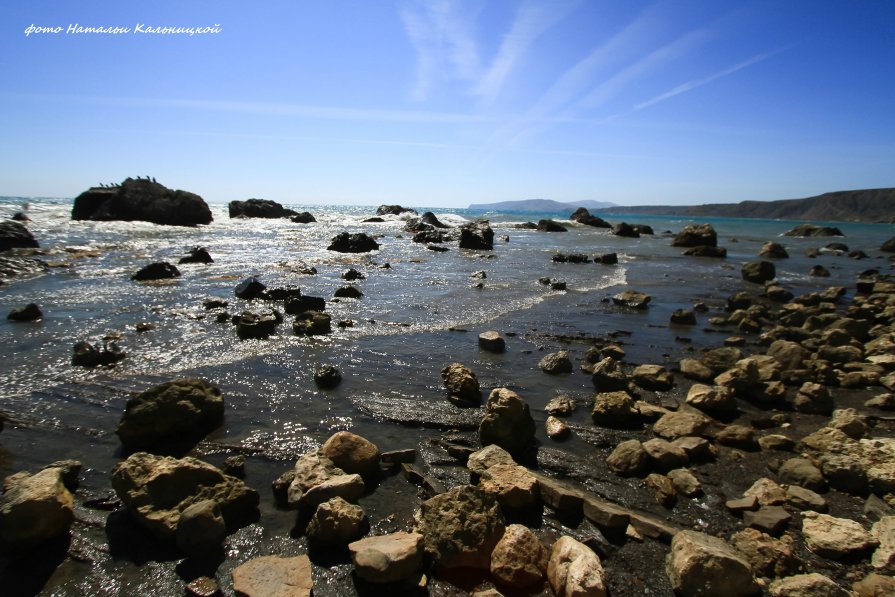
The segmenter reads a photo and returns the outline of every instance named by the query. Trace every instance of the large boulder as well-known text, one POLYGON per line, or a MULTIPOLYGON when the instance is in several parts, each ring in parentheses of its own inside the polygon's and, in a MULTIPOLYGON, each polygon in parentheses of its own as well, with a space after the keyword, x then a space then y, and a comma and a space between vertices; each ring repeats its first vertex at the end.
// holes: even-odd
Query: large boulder
POLYGON ((490 568, 493 577, 505 586, 520 589, 537 586, 542 583, 546 573, 548 564, 548 552, 533 532, 525 526, 517 524, 507 526, 503 536, 492 553, 490 568))
POLYGON ((587 208, 581 207, 571 214, 570 219, 578 223, 585 225, 602 228, 612 228, 611 224, 599 217, 592 215, 587 208))
POLYGON ((752 596, 760 594, 760 589, 753 576, 750 564, 722 539, 692 530, 683 530, 675 535, 671 543, 671 549, 666 561, 666 572, 674 590, 683 597, 712 597, 722 595, 726 597, 752 596))
POLYGON ((490 568, 491 554, 504 533, 505 525, 503 516, 496 500, 477 488, 469 485, 462 485, 453 488, 422 503, 418 518, 420 531, 424 538, 425 551, 443 568, 476 568, 486 570, 490 568))
POLYGON ((44 542, 67 533, 74 519, 73 508, 73 497, 63 482, 63 469, 58 467, 49 467, 33 475, 21 473, 7 477, 4 481, 5 492, 0 497, 0 553, 15 554, 34 549, 44 542))
POLYGON ((195 226, 201 224, 209 224, 213 218, 209 207, 200 196, 186 191, 169 189, 153 180, 127 178, 122 184, 111 187, 94 187, 84 192, 75 198, 71 216, 73 220, 85 220, 108 221, 114 220, 135 221, 145 221, 164 225, 195 226))
POLYGON ((180 459, 158 456, 144 452, 137 452, 115 466, 111 475, 112 486, 118 496, 138 523, 145 527, 160 540, 171 541, 175 540, 182 513, 192 505, 207 500, 214 502, 229 529, 237 528, 258 516, 259 494, 239 479, 227 475, 212 465, 191 457, 180 459))
POLYGON ((313 589, 313 569, 308 555, 291 557, 263 556, 250 559, 232 570, 233 589, 236 595, 250 597, 311 597, 313 589))
POLYGON ((743 280, 754 283, 762 284, 768 281, 773 280, 776 276, 776 269, 773 263, 766 261, 761 261, 757 262, 750 262, 743 265, 741 271, 741 275, 743 280))
POLYGON ((147 449, 170 440, 180 440, 185 437, 198 438, 222 423, 224 414, 224 401, 220 389, 204 380, 186 378, 163 383, 138 394, 127 401, 125 411, 115 432, 127 450, 147 449))
POLYGON ((554 543, 548 563, 547 575, 550 586, 556 597, 605 597, 606 591, 603 566, 600 559, 595 552, 582 543, 569 536, 563 536, 554 543))
POLYGON ((528 405, 518 394, 506 388, 496 388, 491 392, 485 407, 485 412, 479 427, 479 436, 481 445, 496 444, 512 454, 522 453, 531 444, 535 434, 535 424, 528 405))
POLYGON ((672 246, 683 247, 693 247, 704 246, 717 247, 717 233, 710 224, 688 224, 680 232, 676 234, 672 242, 672 246))
POLYGON ((243 201, 231 201, 228 205, 229 218, 282 218, 297 215, 296 211, 285 208, 280 204, 272 200, 258 199, 253 198, 243 201))
POLYGON ((459 247, 463 249, 480 250, 493 250, 493 245, 494 233, 487 220, 478 220, 478 221, 463 225, 460 229, 459 247))
POLYGON ((838 228, 834 227, 817 226, 805 223, 807 224, 801 224, 784 233, 784 236, 799 237, 818 237, 841 236, 845 236, 838 228))
POLYGON ((339 431, 331 436, 320 448, 320 454, 331 460, 335 466, 350 474, 359 474, 364 477, 374 477, 379 473, 380 451, 375 444, 360 436, 347 431, 339 431))
POLYGON ((397 532, 387 535, 366 537, 348 545, 357 576, 367 581, 375 583, 388 583, 412 577, 423 566, 424 546, 423 536, 418 533, 397 532))
POLYGON ((863 552, 878 543, 862 525, 854 520, 839 518, 820 513, 811 511, 803 513, 802 533, 808 549, 823 557, 834 559, 842 559, 850 557, 855 554, 863 552))
POLYGON ((380 249, 379 244, 371 237, 365 233, 360 233, 350 234, 347 232, 342 232, 332 239, 330 244, 328 250, 345 253, 365 253, 380 249))
POLYGON ((23 225, 14 221, 4 221, 0 223, 0 251, 16 248, 37 248, 40 246, 29 230, 23 225))

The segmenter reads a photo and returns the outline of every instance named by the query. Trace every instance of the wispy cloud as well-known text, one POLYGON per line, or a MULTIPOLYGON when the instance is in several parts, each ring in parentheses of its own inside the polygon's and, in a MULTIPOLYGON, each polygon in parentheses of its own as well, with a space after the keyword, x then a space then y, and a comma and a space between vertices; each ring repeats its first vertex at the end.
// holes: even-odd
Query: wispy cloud
POLYGON ((567 15, 577 6, 578 2, 553 3, 549 4, 528 0, 520 6, 510 30, 504 37, 496 55, 490 66, 482 76, 473 92, 480 97, 483 103, 487 105, 492 103, 500 93, 505 82, 522 57, 539 37, 567 15))
POLYGON ((638 104, 634 106, 633 111, 638 111, 698 88, 735 73, 739 71, 766 60, 784 50, 786 48, 781 48, 775 50, 759 54, 739 63, 708 76, 683 83, 675 87, 670 90, 638 104))

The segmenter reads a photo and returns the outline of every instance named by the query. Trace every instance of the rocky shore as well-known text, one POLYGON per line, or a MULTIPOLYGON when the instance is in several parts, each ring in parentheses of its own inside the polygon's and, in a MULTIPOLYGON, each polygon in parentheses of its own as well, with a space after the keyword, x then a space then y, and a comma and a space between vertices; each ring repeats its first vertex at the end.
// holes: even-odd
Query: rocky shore
MULTIPOLYGON (((339 430, 294 457, 267 486, 252 476, 268 452, 230 447, 219 466, 208 462, 214 434, 231 408, 225 388, 197 377, 169 379, 132 395, 117 417, 118 458, 101 497, 81 491, 82 463, 66 460, 7 476, 0 501, 1 585, 11 594, 39 593, 60 562, 76 561, 92 550, 126 553, 134 564, 177 561, 178 592, 193 595, 427 594, 434 595, 664 595, 879 596, 895 594, 895 282, 879 269, 866 269, 850 288, 825 286, 820 275, 815 289, 797 294, 778 281, 775 261, 789 258, 783 245, 771 242, 738 270, 745 290, 712 299, 722 307, 709 307, 695 290, 691 308, 674 310, 666 324, 680 331, 679 353, 649 360, 650 346, 637 345, 636 319, 655 305, 649 293, 630 287, 606 298, 607 308, 636 331, 595 336, 541 337, 537 365, 545 387, 573 375, 589 379, 588 397, 557 395, 537 414, 525 389, 471 366, 471 355, 460 353, 428 382, 444 393, 438 409, 393 400, 378 404, 358 391, 356 408, 397 425, 397 435, 416 426, 436 430, 422 442, 387 451, 360 434, 339 430), (228 546, 253 542, 251 530, 271 509, 294 524, 281 533, 282 551, 233 560, 228 546), (721 340, 704 348, 691 347, 687 335, 708 312, 707 325, 721 340), (22 573, 23 563, 41 563, 41 572, 22 573), (97 538, 98 525, 108 545, 84 547, 97 538), (573 441, 587 452, 564 450, 573 441)), ((220 302, 205 307, 242 339, 269 338, 290 314, 295 335, 328 335, 336 324, 327 312, 327 300, 364 300, 362 292, 348 285, 329 298, 303 295, 298 288, 269 288, 253 277, 235 285, 234 296, 264 307, 231 315, 220 302)), ((486 221, 452 230, 426 214, 406 227, 435 245, 457 242, 457 250, 493 251, 495 234, 486 221)), ((691 259, 724 259, 714 228, 703 224, 686 226, 668 239, 691 259)), ((517 332, 496 328, 470 336, 469 351, 513 360, 506 348, 517 332)), ((330 251, 352 255, 381 250, 373 234, 345 233, 331 239, 330 251)), ((567 254, 546 259, 570 267, 613 267, 615 256, 567 254)), ((341 385, 339 365, 326 364, 313 373, 322 392, 341 385)), ((102 348, 85 343, 98 366, 125 358, 111 341, 102 348)), ((605 229, 604 222, 579 209, 575 223, 605 229)), ((618 226, 614 234, 633 239, 654 231, 618 226)), ((561 225, 546 220, 535 227, 543 233, 560 232, 561 225)), ((380 215, 409 213, 399 206, 382 206, 380 215)), ((366 277, 352 268, 341 276, 351 283, 366 277)), ((158 277, 138 276, 133 284, 159 283, 158 277)), ((481 270, 472 289, 489 280, 481 270)), ((891 243, 865 251, 891 251, 891 243)), ((817 234, 798 227, 796 235, 817 234)))

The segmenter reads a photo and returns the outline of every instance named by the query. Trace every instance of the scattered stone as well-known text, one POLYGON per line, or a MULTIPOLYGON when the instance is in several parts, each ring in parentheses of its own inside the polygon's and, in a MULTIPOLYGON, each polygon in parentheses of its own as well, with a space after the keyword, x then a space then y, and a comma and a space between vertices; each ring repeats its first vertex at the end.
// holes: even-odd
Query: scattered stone
POLYGON ((696 462, 711 460, 716 456, 717 452, 713 444, 704 438, 692 436, 686 436, 675 439, 671 444, 683 450, 691 461, 696 462))
POLYGON ((681 247, 689 247, 708 246, 713 247, 717 246, 717 234, 710 224, 688 224, 678 233, 673 237, 672 246, 681 247))
POLYGON ((673 311, 670 317, 670 321, 672 324, 683 325, 697 325, 697 320, 695 314, 692 310, 686 309, 678 309, 673 311))
POLYGON ((826 482, 821 471, 810 460, 803 458, 792 458, 783 463, 777 472, 781 482, 796 485, 815 491, 822 491, 826 489, 826 482))
POLYGON ((492 576, 505 586, 520 589, 537 586, 542 583, 547 571, 548 561, 548 552, 532 531, 523 525, 511 524, 506 529, 503 536, 497 544, 491 555, 490 569, 492 576))
POLYGON ((667 476, 655 473, 650 473, 644 480, 644 484, 652 493, 657 502, 664 507, 671 508, 676 501, 677 495, 674 485, 671 480, 667 476))
POLYGON ((221 468, 224 474, 241 479, 245 479, 245 468, 246 456, 239 454, 226 457, 224 460, 221 468))
POLYGON ((744 497, 725 501, 725 507, 733 513, 736 514, 741 515, 748 511, 753 511, 759 508, 758 498, 754 496, 746 496, 744 497))
POLYGON ((317 368, 314 375, 315 384, 322 389, 330 389, 339 385, 343 379, 338 368, 330 364, 326 364, 317 368))
POLYGON ((567 438, 571 433, 571 428, 563 421, 552 415, 546 419, 545 424, 546 433, 549 438, 555 440, 561 440, 567 438))
POLYGON ((478 344, 480 348, 486 351, 494 353, 501 353, 505 352, 506 346, 505 340, 499 332, 495 331, 486 331, 478 335, 478 344))
POLYGON ((238 337, 243 340, 250 339, 264 339, 275 333, 276 327, 282 320, 282 316, 277 312, 272 310, 262 313, 257 313, 249 311, 244 311, 238 318, 236 322, 236 332, 238 337))
POLYGON ((540 369, 546 373, 553 375, 567 373, 571 373, 573 369, 572 363, 570 359, 568 351, 560 351, 558 352, 549 354, 542 358, 538 365, 540 369))
POLYGON ((777 539, 768 534, 754 528, 747 528, 732 535, 730 539, 731 545, 745 557, 751 566, 756 576, 775 578, 789 575, 797 571, 800 563, 793 551, 793 539, 787 535, 777 539))
POLYGON ((342 498, 337 496, 318 505, 307 527, 306 531, 309 541, 316 545, 323 545, 335 547, 344 547, 361 535, 366 521, 366 515, 361 507, 351 504, 342 498))
POLYGON ((871 529, 871 537, 878 542, 878 546, 874 552, 871 561, 872 566, 878 571, 887 574, 895 574, 895 516, 885 516, 875 523, 871 529))
POLYGON ((222 593, 219 585, 216 579, 206 576, 200 576, 187 583, 185 589, 187 597, 221 597, 222 593))
POLYGON ((869 428, 866 417, 853 408, 848 408, 834 410, 828 426, 838 429, 850 437, 857 440, 869 435, 869 428))
POLYGON ((293 330, 296 335, 323 335, 331 333, 332 329, 331 324, 331 316, 326 313, 318 311, 307 311, 297 314, 293 323, 293 330))
POLYGON ((773 263, 765 261, 747 263, 742 266, 741 273, 743 280, 754 283, 761 284, 774 279, 776 276, 776 270, 773 263))
POLYGON ((644 364, 635 368, 632 374, 632 381, 638 386, 644 389, 655 391, 668 391, 673 387, 674 383, 673 377, 669 372, 659 365, 648 364, 644 364))
POLYGON ((762 450, 771 451, 792 451, 795 446, 795 441, 786 436, 778 434, 771 434, 759 438, 758 443, 762 450))
POLYGON ((614 473, 624 476, 638 476, 644 473, 647 469, 649 462, 649 455, 639 440, 631 439, 619 443, 606 460, 607 464, 614 473))
POLYGON ((786 250, 782 244, 775 242, 766 242, 762 247, 759 253, 759 256, 769 258, 788 258, 789 256, 786 250))
POLYGON ((775 536, 779 535, 788 525, 792 517, 784 508, 777 506, 764 506, 755 511, 745 511, 743 514, 743 521, 746 526, 757 529, 768 534, 775 536))
POLYGON ((85 340, 74 345, 71 363, 74 366, 82 366, 90 368, 96 367, 102 365, 110 366, 126 357, 126 353, 118 347, 115 342, 104 343, 102 347, 90 343, 85 340))
POLYGON ((820 265, 814 265, 808 274, 815 277, 830 277, 830 272, 826 268, 820 265))
POLYGON ((574 411, 576 407, 576 404, 574 400, 566 396, 559 396, 550 400, 547 404, 544 409, 548 415, 559 416, 570 416, 574 411))
POLYGON ((792 576, 776 580, 769 585, 768 590, 771 597, 850 597, 850 593, 842 588, 829 578, 818 573, 811 573, 792 576))
POLYGON ((36 303, 30 303, 23 307, 12 309, 7 316, 8 320, 19 322, 24 322, 41 320, 44 315, 36 303))
POLYGON ((345 253, 364 253, 377 250, 381 247, 374 239, 365 233, 358 233, 350 234, 347 232, 342 232, 333 238, 327 249, 333 251, 345 253))
POLYGON ((0 498, 0 553, 13 555, 33 550, 46 541, 68 533, 74 520, 73 507, 73 497, 63 480, 63 469, 59 467, 52 467, 41 470, 33 475, 23 472, 7 477, 3 483, 4 492, 0 498))
POLYGON ((520 513, 529 511, 539 500, 538 480, 524 467, 514 464, 495 464, 482 472, 479 488, 496 499, 505 512, 511 512, 520 513))
POLYGON ((470 369, 459 363, 454 363, 444 368, 441 372, 441 376, 446 389, 448 390, 450 400, 459 406, 477 406, 481 404, 481 390, 477 377, 470 369))
POLYGON ((534 439, 535 431, 535 424, 530 412, 528 404, 516 393, 506 388, 495 388, 490 394, 485 407, 485 412, 479 427, 479 438, 482 445, 496 444, 505 449, 512 454, 520 453, 526 449, 534 439))
POLYGON ((257 297, 266 290, 266 286, 255 277, 251 277, 244 280, 237 285, 234 290, 234 294, 238 298, 246 300, 252 300, 257 297))
POLYGON ((671 480, 677 493, 689 498, 696 497, 702 494, 703 490, 699 481, 690 470, 683 468, 670 470, 666 476, 671 480))
POLYGON ((376 536, 363 538, 348 545, 357 576, 369 582, 378 583, 389 583, 409 578, 418 572, 423 566, 424 544, 423 536, 417 533, 396 532, 388 535, 376 536))
POLYGON ((750 564, 740 555, 721 539, 695 531, 683 530, 675 535, 671 543, 671 550, 666 561, 666 572, 674 590, 684 597, 709 597, 723 595, 727 597, 750 596, 760 594, 760 589, 753 577, 750 564))
POLYGON ((219 553, 227 534, 226 524, 221 514, 219 505, 215 501, 206 499, 192 504, 184 509, 180 515, 176 530, 176 542, 179 549, 190 557, 199 558, 206 557, 219 553))
POLYGON ((668 471, 677 468, 684 467, 689 463, 689 459, 686 453, 680 448, 663 439, 658 438, 654 438, 643 443, 642 445, 654 467, 662 471, 668 471))
POLYGON ((319 453, 329 459, 334 465, 348 474, 358 474, 367 478, 375 477, 379 473, 380 451, 378 447, 368 440, 360 436, 347 431, 341 431, 332 435, 321 447, 319 453))
POLYGON ((137 281, 146 281, 168 279, 178 278, 182 275, 175 266, 166 262, 156 262, 143 267, 135 274, 130 279, 137 281))
POLYGON ((653 426, 653 431, 661 437, 671 440, 686 436, 700 436, 707 428, 710 422, 706 417, 695 413, 684 411, 674 411, 662 416, 653 426))
POLYGON ((505 527, 504 520, 496 500, 479 489, 468 485, 462 485, 453 488, 422 503, 418 518, 420 530, 424 538, 425 551, 443 568, 467 567, 489 570, 491 554, 504 533, 505 527))
POLYGON ((646 309, 652 297, 646 294, 630 290, 626 290, 612 297, 613 302, 618 305, 640 310, 646 309))
POLYGON ((189 254, 179 259, 177 264, 187 264, 196 263, 209 264, 214 262, 214 261, 208 250, 202 247, 194 247, 190 249, 189 254))
POLYGON ((735 424, 727 426, 715 435, 715 440, 718 444, 745 450, 755 450, 759 448, 755 438, 754 430, 750 427, 735 424))
POLYGON ((547 569, 547 578, 554 595, 558 597, 606 597, 605 574, 599 556, 592 550, 582 543, 569 536, 563 536, 554 543, 551 551, 547 569))
MULTIPOLYGON (((587 208, 581 207, 571 214, 570 219, 581 224, 601 228, 610 228, 613 226, 601 218, 592 215, 587 208)), ((895 248, 893 248, 893 252, 895 252, 895 248)))
POLYGON ((307 555, 292 557, 264 556, 254 558, 234 568, 232 574, 234 592, 238 595, 248 597, 311 597, 313 589, 312 565, 307 555))
POLYGON ((592 417, 593 421, 597 425, 611 427, 628 427, 640 422, 640 413, 636 405, 636 401, 626 391, 616 391, 614 392, 604 392, 596 394, 592 417))
POLYGON ((786 495, 784 490, 780 485, 768 478, 761 478, 757 480, 743 493, 744 497, 754 496, 762 506, 772 506, 784 504, 786 500, 786 495))
POLYGON ((796 485, 791 485, 786 488, 786 502, 791 506, 801 511, 810 510, 818 512, 827 512, 828 508, 826 500, 821 496, 812 490, 796 485))
POLYGON ((837 518, 825 514, 809 511, 803 513, 802 532, 805 538, 806 546, 813 552, 823 557, 834 559, 841 559, 866 550, 877 543, 864 528, 857 522, 849 519, 837 518))

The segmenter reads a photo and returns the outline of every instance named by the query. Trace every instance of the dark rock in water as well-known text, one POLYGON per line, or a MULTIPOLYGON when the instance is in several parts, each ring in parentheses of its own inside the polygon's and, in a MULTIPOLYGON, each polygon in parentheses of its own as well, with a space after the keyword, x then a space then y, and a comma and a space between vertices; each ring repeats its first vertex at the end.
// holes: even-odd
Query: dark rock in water
POLYGON ((220 389, 204 380, 186 378, 171 381, 152 387, 128 400, 125 411, 116 432, 126 450, 150 449, 168 441, 190 438, 200 438, 223 422, 224 412, 224 400, 220 389))
POLYGON ((331 240, 331 244, 328 246, 328 250, 346 253, 363 253, 377 250, 381 247, 373 238, 364 233, 359 233, 351 234, 344 232, 338 235, 331 240))
POLYGON ((154 330, 156 328, 155 324, 144 322, 136 324, 135 331, 139 333, 143 333, 154 330))
POLYGON ((409 208, 405 208, 399 205, 381 205, 377 208, 376 215, 380 216, 387 215, 400 215, 405 213, 409 213, 416 214, 417 212, 413 209, 409 208))
POLYGON ((640 234, 634 226, 624 222, 615 225, 612 229, 612 233, 618 236, 632 238, 639 238, 640 234))
POLYGON ((447 247, 430 244, 429 244, 425 247, 429 250, 436 252, 448 252, 449 248, 447 247))
POLYGON ((417 233, 412 237, 412 242, 419 243, 441 243, 446 241, 446 237, 443 232, 436 230, 425 230, 417 233))
POLYGON ((864 259, 868 258, 868 256, 864 251, 860 250, 855 250, 848 253, 848 257, 855 259, 864 259))
POLYGON ((359 271, 353 268, 352 268, 342 273, 341 277, 345 280, 350 281, 360 280, 365 279, 365 275, 359 271))
POLYGON ((759 256, 769 258, 788 258, 789 256, 785 248, 782 244, 774 242, 767 242, 762 247, 759 253, 759 256))
POLYGON ((893 237, 884 242, 880 249, 881 251, 886 252, 890 252, 895 253, 895 237, 893 237))
POLYGON ((833 242, 835 243, 830 243, 825 246, 824 249, 834 252, 839 253, 845 253, 849 251, 849 247, 846 244, 838 242, 833 242))
POLYGON ((526 223, 522 223, 514 225, 513 228, 520 229, 525 229, 536 230, 538 225, 532 222, 524 222, 526 223))
POLYGON ((765 261, 747 263, 742 266, 741 273, 743 280, 754 283, 763 283, 772 280, 776 277, 776 270, 773 263, 765 261))
POLYGON ((695 246, 684 251, 683 255, 690 256, 718 258, 726 258, 727 254, 726 248, 706 245, 695 246))
POLYGON ((13 321, 22 322, 35 321, 41 319, 44 315, 36 303, 30 303, 23 307, 14 309, 9 312, 6 318, 13 321))
POLYGON ((16 248, 38 248, 39 244, 28 229, 20 223, 13 221, 0 222, 0 251, 16 248))
POLYGON ((420 218, 423 223, 427 224, 436 228, 449 228, 449 226, 444 224, 437 218, 433 212, 427 211, 420 218))
POLYGON ((307 311, 297 315, 293 323, 293 331, 298 335, 322 335, 331 333, 331 318, 329 314, 317 311, 307 311))
POLYGON ((807 223, 798 225, 792 229, 784 233, 784 236, 799 237, 817 237, 840 236, 845 236, 837 227, 825 227, 812 225, 807 223))
POLYGON ((822 277, 830 277, 830 272, 826 268, 820 265, 816 265, 812 267, 809 273, 811 276, 822 277))
POLYGON ((643 224, 636 224, 632 226, 639 234, 644 235, 653 235, 654 232, 651 226, 643 224))
POLYGON ((239 454, 235 455, 229 456, 223 460, 221 468, 224 474, 241 479, 245 479, 245 468, 246 456, 239 454))
POLYGON ((496 331, 486 331, 478 335, 478 344, 480 348, 489 352, 497 353, 501 353, 505 352, 506 346, 505 340, 501 334, 496 331))
POLYGON ((672 246, 681 247, 697 247, 702 246, 717 247, 717 233, 710 224, 691 224, 684 227, 674 238, 672 242, 672 246))
POLYGON ((245 279, 234 288, 234 293, 236 297, 247 300, 251 300, 259 296, 267 287, 255 277, 245 279))
POLYGON ((74 345, 71 364, 74 366, 81 366, 92 368, 101 365, 111 365, 125 358, 126 354, 114 342, 106 344, 102 347, 90 343, 85 340, 74 345))
POLYGON ((23 212, 16 212, 11 219, 18 222, 27 222, 32 220, 28 215, 23 212))
POLYGON ((323 297, 307 296, 303 296, 286 301, 285 306, 285 311, 287 314, 294 315, 310 311, 321 311, 325 310, 326 301, 323 297))
POLYGON ((2 278, 11 278, 32 276, 45 272, 49 267, 47 263, 41 260, 32 257, 12 256, 0 256, 0 287, 4 283, 2 278))
POLYGON ((610 265, 617 264, 618 260, 617 253, 609 253, 600 255, 594 258, 594 262, 606 265, 610 265))
POLYGON ((193 226, 210 223, 213 219, 209 207, 201 197, 190 192, 168 189, 163 185, 149 180, 128 178, 118 186, 108 188, 100 187, 93 187, 75 198, 72 213, 72 220, 91 220, 102 221, 119 220, 130 221, 139 220, 164 225, 193 226))
POLYGON ((234 529, 249 523, 258 517, 259 494, 237 478, 225 475, 216 467, 191 457, 179 459, 154 455, 144 452, 138 452, 119 463, 112 469, 111 480, 113 488, 134 519, 161 541, 173 542, 176 538, 183 513, 190 505, 210 499, 217 507, 228 529, 234 529))
POLYGON ((358 299, 364 296, 362 292, 356 288, 352 286, 347 286, 337 289, 334 294, 334 297, 339 298, 349 298, 358 299))
POLYGON ((273 301, 288 301, 302 297, 300 287, 290 286, 285 287, 279 287, 271 289, 265 289, 255 297, 262 300, 273 301))
POLYGON ((277 313, 273 311, 265 313, 255 313, 246 311, 241 314, 236 324, 236 328, 237 336, 241 339, 261 339, 266 338, 275 333, 276 326, 282 321, 282 317, 277 313))
POLYGON ((142 268, 130 278, 136 281, 145 281, 177 278, 181 276, 179 270, 172 264, 165 262, 157 262, 148 265, 142 268))
POLYGON ((494 233, 487 220, 480 220, 467 224, 461 227, 460 232, 459 246, 461 249, 482 250, 493 250, 493 245, 494 233))
POLYGON ((544 232, 566 232, 568 228, 552 220, 548 219, 540 219, 537 225, 537 230, 544 232))
POLYGON ((485 407, 485 413, 479 426, 479 438, 482 445, 496 444, 512 454, 519 454, 530 446, 535 436, 535 425, 527 402, 515 392, 506 388, 496 388, 491 392, 485 407))
POLYGON ((341 383, 342 377, 340 371, 335 366, 328 364, 317 367, 314 376, 314 381, 318 387, 326 389, 334 388, 341 383))
POLYGON ((383 218, 376 216, 378 217, 372 217, 362 220, 362 223, 382 223, 385 221, 383 218))
POLYGON ((417 399, 398 398, 392 395, 379 395, 367 393, 359 393, 350 397, 354 406, 364 414, 380 420, 396 423, 415 428, 422 427, 432 429, 454 429, 468 431, 477 429, 481 418, 481 410, 472 408, 459 408, 446 400, 432 401, 417 399))
POLYGON ((241 201, 231 201, 228 205, 229 218, 281 218, 296 215, 294 210, 284 208, 281 204, 271 200, 259 199, 252 199, 241 201))
POLYGON ((572 363, 570 359, 568 351, 559 351, 559 352, 548 354, 540 360, 538 365, 540 369, 546 373, 553 375, 568 373, 572 373, 573 369, 572 363))
POLYGON ((305 211, 306 212, 301 212, 291 216, 290 221, 294 223, 299 223, 303 224, 310 223, 314 223, 318 220, 309 212, 305 211))
POLYGON ((229 303, 228 301, 219 299, 207 299, 203 301, 203 305, 204 309, 209 310, 228 307, 229 303))
POLYGON ((670 318, 671 323, 682 325, 696 325, 697 321, 693 311, 686 309, 677 309, 672 314, 670 318))
POLYGON ((567 283, 559 281, 554 281, 550 283, 551 290, 558 291, 563 291, 567 290, 567 283))
POLYGON ((612 297, 613 302, 617 305, 624 306, 636 309, 646 309, 651 299, 649 295, 635 291, 630 290, 626 290, 612 297))
POLYGON ((213 263, 213 259, 207 249, 200 247, 194 247, 190 250, 190 254, 179 259, 178 264, 200 263, 207 264, 213 263))
POLYGON ((594 227, 607 228, 611 228, 611 224, 610 224, 601 218, 592 215, 587 208, 581 207, 571 214, 570 219, 581 224, 594 227))
POLYGON ((63 469, 55 467, 49 467, 33 475, 23 472, 8 476, 4 482, 4 492, 0 498, 0 552, 14 557, 37 548, 47 541, 67 534, 74 520, 72 495, 63 482, 63 469))

